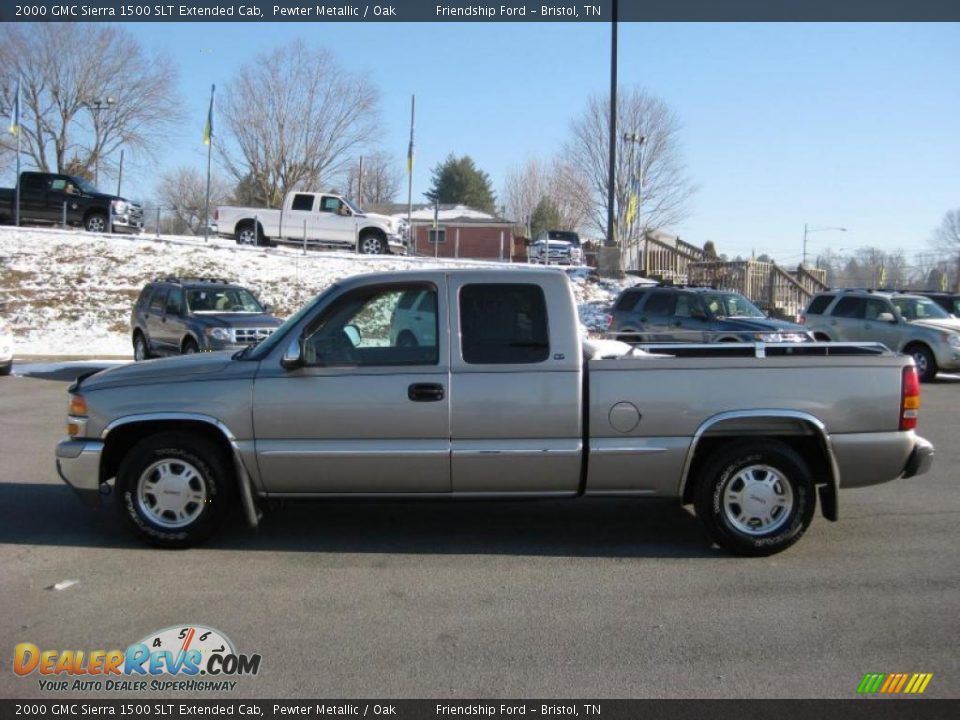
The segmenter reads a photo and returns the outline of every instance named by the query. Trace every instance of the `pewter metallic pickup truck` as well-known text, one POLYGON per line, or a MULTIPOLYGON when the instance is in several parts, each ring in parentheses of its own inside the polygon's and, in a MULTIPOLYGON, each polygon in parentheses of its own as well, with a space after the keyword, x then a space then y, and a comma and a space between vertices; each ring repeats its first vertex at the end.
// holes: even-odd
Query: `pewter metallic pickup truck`
POLYGON ((443 270, 356 276, 330 287, 256 347, 233 354, 211 353, 138 363, 79 378, 70 389, 68 438, 55 449, 59 475, 93 506, 112 491, 122 520, 145 541, 162 546, 191 546, 206 538, 237 502, 253 527, 265 500, 277 498, 422 498, 483 499, 592 497, 671 498, 693 506, 713 541, 737 555, 770 555, 794 544, 810 524, 818 497, 825 517, 838 518, 838 490, 924 474, 932 462, 933 446, 915 434, 920 389, 912 359, 877 346, 810 343, 787 346, 742 344, 665 346, 650 354, 613 341, 582 342, 572 289, 566 276, 558 270, 521 268, 510 270, 443 270))

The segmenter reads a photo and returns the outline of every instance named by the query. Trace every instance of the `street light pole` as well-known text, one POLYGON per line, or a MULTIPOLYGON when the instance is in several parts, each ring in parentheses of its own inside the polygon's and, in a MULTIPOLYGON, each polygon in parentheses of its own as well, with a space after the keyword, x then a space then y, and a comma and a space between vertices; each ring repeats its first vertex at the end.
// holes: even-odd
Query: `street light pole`
POLYGON ((112 106, 116 103, 115 98, 109 96, 103 99, 99 98, 86 102, 87 107, 91 110, 94 120, 95 141, 96 141, 94 152, 95 172, 94 185, 99 186, 98 176, 99 164, 99 112, 112 106))
POLYGON ((807 246, 808 234, 817 232, 830 231, 835 231, 846 232, 848 228, 837 226, 831 226, 815 228, 809 228, 807 222, 804 225, 802 260, 801 265, 805 267, 807 263, 807 246))

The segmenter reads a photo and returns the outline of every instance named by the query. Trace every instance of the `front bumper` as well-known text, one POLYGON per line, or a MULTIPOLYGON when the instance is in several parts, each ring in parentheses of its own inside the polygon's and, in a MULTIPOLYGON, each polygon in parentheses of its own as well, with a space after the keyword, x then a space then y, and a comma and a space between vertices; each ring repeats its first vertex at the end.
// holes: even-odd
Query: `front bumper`
POLYGON ((923 474, 929 471, 932 464, 935 453, 934 446, 928 441, 921 437, 917 437, 914 448, 909 457, 901 478, 908 478, 923 474))
POLYGON ((945 372, 955 372, 960 370, 960 348, 956 348, 945 342, 937 344, 934 353, 938 369, 945 372))
POLYGON ((134 213, 127 213, 123 214, 116 214, 112 216, 113 226, 113 231, 117 233, 140 233, 143 228, 143 220, 142 213, 138 215, 134 213))
POLYGON ((408 246, 406 241, 403 236, 397 235, 393 235, 387 234, 387 244, 389 249, 392 254, 399 254, 404 255, 408 254, 408 246))
POLYGON ((101 503, 100 461, 104 446, 103 442, 90 440, 66 440, 59 443, 55 449, 57 471, 62 480, 75 491, 85 505, 92 508, 99 507, 101 503))

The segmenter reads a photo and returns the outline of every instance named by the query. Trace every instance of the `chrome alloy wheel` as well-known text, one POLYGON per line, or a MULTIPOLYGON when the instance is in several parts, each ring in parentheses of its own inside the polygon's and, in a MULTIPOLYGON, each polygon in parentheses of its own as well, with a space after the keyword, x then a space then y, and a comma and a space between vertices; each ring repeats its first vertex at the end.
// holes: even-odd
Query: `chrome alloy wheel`
POLYGON ((208 498, 206 485, 199 471, 190 463, 177 459, 164 459, 153 463, 142 473, 137 483, 136 502, 142 514, 152 522, 161 527, 168 529, 175 529, 185 527, 195 521, 203 511, 208 498))
POLYGON ((361 254, 382 254, 382 248, 383 246, 381 240, 375 235, 366 235, 361 240, 361 254))
POLYGON ((250 226, 244 226, 237 234, 237 243, 243 245, 257 245, 257 233, 255 228, 250 226))
POLYGON ((740 471, 728 481, 723 491, 723 512, 729 525, 739 532, 753 536, 766 535, 779 529, 788 521, 794 506, 794 495, 791 485, 777 469, 767 465, 750 465, 740 471))

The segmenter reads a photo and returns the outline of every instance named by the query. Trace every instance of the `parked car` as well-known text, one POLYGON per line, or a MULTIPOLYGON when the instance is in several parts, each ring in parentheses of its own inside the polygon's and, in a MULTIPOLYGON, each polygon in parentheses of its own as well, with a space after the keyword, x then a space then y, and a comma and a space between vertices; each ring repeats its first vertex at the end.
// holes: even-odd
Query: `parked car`
POLYGON ((407 253, 407 231, 405 221, 387 216, 364 212, 344 198, 330 193, 292 191, 287 193, 282 208, 278 210, 273 209, 223 206, 217 208, 214 215, 219 235, 234 238, 238 244, 268 245, 273 241, 304 242, 326 246, 356 249, 359 237, 359 252, 364 254, 407 253))
POLYGON ((437 307, 435 293, 424 290, 407 290, 399 300, 391 314, 390 331, 390 344, 404 347, 432 346, 436 344, 437 307))
POLYGON ((913 294, 928 297, 933 300, 947 312, 957 317, 960 317, 960 294, 955 293, 932 291, 907 291, 913 294))
POLYGON ((922 382, 932 380, 939 371, 960 371, 960 320, 952 316, 932 299, 920 295, 862 289, 847 289, 820 293, 812 298, 802 317, 804 324, 819 341, 869 341, 881 343, 894 351, 911 355, 915 362, 922 382))
MULTIPOLYGON (((58 225, 64 223, 64 205, 66 204, 66 224, 80 227, 92 232, 139 233, 143 227, 143 213, 141 205, 120 197, 98 191, 94 185, 84 178, 57 173, 23 172, 19 175, 20 199, 20 219, 22 223, 58 225)), ((0 223, 11 224, 15 221, 16 189, 2 188, 0 192, 0 223)))
POLYGON ((541 230, 528 249, 528 261, 539 263, 552 263, 574 265, 583 264, 583 252, 581 240, 578 234, 574 231, 554 230, 541 230))
POLYGON ((131 314, 131 334, 135 360, 139 361, 162 355, 190 354, 202 351, 236 351, 260 341, 269 336, 282 321, 268 313, 268 309, 247 289, 224 280, 209 278, 181 278, 171 277, 149 283, 143 289, 131 314))
POLYGON ((708 288, 662 285, 631 287, 622 291, 614 304, 609 322, 609 333, 618 339, 628 342, 811 342, 813 337, 803 326, 768 317, 741 294, 730 291, 708 288))
POLYGON ((924 473, 932 463, 933 447, 915 434, 920 389, 912 360, 876 346, 770 345, 703 346, 678 345, 651 356, 610 340, 600 352, 580 339, 576 302, 566 274, 550 270, 449 269, 359 276, 342 280, 313 300, 258 346, 236 354, 214 353, 125 365, 80 378, 70 387, 69 436, 55 449, 59 474, 89 505, 98 506, 111 491, 123 522, 143 540, 160 546, 190 546, 210 535, 238 501, 252 527, 260 520, 259 504, 271 498, 496 498, 661 497, 693 505, 712 540, 733 553, 768 556, 798 541, 812 520, 818 497, 825 517, 837 520, 839 488, 866 486, 924 473), (433 295, 433 337, 414 347, 402 342, 393 325, 413 292, 433 295))
POLYGON ((13 363, 13 341, 12 336, 7 329, 4 323, 0 320, 0 376, 10 375, 13 363))

